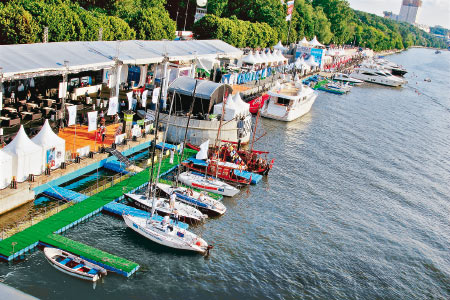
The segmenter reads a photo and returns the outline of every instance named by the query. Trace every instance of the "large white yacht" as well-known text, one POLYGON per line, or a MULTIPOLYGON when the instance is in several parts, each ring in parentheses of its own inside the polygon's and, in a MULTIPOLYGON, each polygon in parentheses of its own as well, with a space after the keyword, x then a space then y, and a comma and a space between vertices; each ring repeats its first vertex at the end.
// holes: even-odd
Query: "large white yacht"
POLYGON ((355 69, 350 75, 351 77, 362 80, 367 82, 379 84, 389 86, 397 87, 407 83, 407 81, 393 75, 383 69, 371 68, 363 66, 355 69))
POLYGON ((264 117, 284 121, 292 121, 304 115, 309 112, 317 96, 317 94, 309 87, 303 84, 299 81, 294 82, 289 82, 281 85, 278 83, 268 92, 269 98, 261 109, 261 115, 264 117))

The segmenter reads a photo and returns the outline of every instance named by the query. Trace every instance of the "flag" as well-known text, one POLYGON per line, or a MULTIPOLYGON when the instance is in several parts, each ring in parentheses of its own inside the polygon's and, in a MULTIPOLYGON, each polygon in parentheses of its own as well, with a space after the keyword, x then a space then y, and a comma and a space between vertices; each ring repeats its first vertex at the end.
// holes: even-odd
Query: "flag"
POLYGON ((67 106, 68 113, 69 117, 68 122, 68 126, 75 125, 76 123, 77 106, 75 105, 70 105, 72 106, 67 106))
POLYGON ((59 85, 58 98, 64 98, 66 96, 67 92, 67 82, 60 82, 59 85))
POLYGON ((196 159, 204 160, 208 158, 209 140, 208 140, 200 145, 200 150, 196 155, 196 159))
POLYGON ((144 90, 141 96, 141 103, 143 108, 147 107, 146 106, 146 104, 147 98, 148 90, 144 90))
POLYGON ((156 104, 158 100, 160 91, 160 90, 159 86, 157 89, 156 87, 153 91, 152 96, 152 103, 156 104))
POLYGON ((0 92, 0 110, 4 109, 3 108, 3 95, 1 91, 0 92))
POLYGON ((128 110, 131 110, 132 109, 133 93, 131 90, 130 92, 129 92, 126 94, 128 99, 128 110))
POLYGON ((287 12, 286 21, 290 21, 291 20, 294 7, 294 5, 295 1, 289 1, 286 3, 287 7, 287 12))
POLYGON ((118 111, 118 97, 111 97, 109 100, 108 110, 107 115, 115 115, 118 111))
POLYGON ((98 112, 96 111, 91 111, 93 112, 88 112, 88 132, 89 132, 93 131, 97 129, 97 118, 98 112))

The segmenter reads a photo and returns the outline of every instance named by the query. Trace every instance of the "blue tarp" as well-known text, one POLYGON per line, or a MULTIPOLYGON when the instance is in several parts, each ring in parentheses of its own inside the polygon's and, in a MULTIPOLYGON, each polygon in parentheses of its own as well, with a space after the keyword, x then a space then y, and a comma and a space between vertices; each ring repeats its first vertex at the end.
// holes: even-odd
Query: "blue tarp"
POLYGON ((254 173, 243 170, 236 170, 235 168, 234 173, 235 175, 248 179, 252 178, 251 179, 251 184, 255 184, 259 182, 262 178, 263 176, 259 174, 254 173))
POLYGON ((193 158, 190 158, 185 161, 186 162, 191 162, 195 164, 196 165, 198 165, 206 167, 209 165, 206 162, 206 161, 193 158))
POLYGON ((174 151, 178 150, 178 146, 176 145, 169 144, 161 142, 156 145, 156 148, 161 150, 163 147, 164 144, 164 149, 167 150, 176 150, 174 151))

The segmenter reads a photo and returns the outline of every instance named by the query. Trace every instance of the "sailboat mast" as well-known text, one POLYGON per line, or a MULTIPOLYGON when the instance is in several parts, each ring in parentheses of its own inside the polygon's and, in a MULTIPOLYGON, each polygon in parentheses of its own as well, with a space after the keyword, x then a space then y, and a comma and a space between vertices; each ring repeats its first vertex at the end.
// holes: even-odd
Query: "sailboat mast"
MULTIPOLYGON (((195 83, 194 90, 192 96, 192 101, 188 114, 188 118, 184 136, 184 138, 181 151, 181 157, 180 161, 181 163, 183 162, 183 158, 184 152, 187 136, 188 129, 190 121, 194 106, 195 100, 196 89, 198 84, 198 80, 196 79, 195 78, 195 83)), ((176 186, 178 186, 178 178, 180 174, 180 168, 179 166, 178 170, 176 182, 176 186)))

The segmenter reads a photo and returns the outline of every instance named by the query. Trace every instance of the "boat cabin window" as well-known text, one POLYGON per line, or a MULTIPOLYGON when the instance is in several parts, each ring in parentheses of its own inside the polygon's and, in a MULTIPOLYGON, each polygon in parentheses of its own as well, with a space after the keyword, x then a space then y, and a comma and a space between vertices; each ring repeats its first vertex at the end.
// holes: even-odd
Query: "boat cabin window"
POLYGON ((363 75, 374 76, 372 73, 365 72, 362 73, 363 75))
POLYGON ((380 72, 376 72, 376 74, 382 76, 386 77, 386 74, 380 72))
POLYGON ((288 106, 290 103, 290 99, 289 99, 278 97, 277 102, 277 104, 284 105, 284 106, 288 106))

